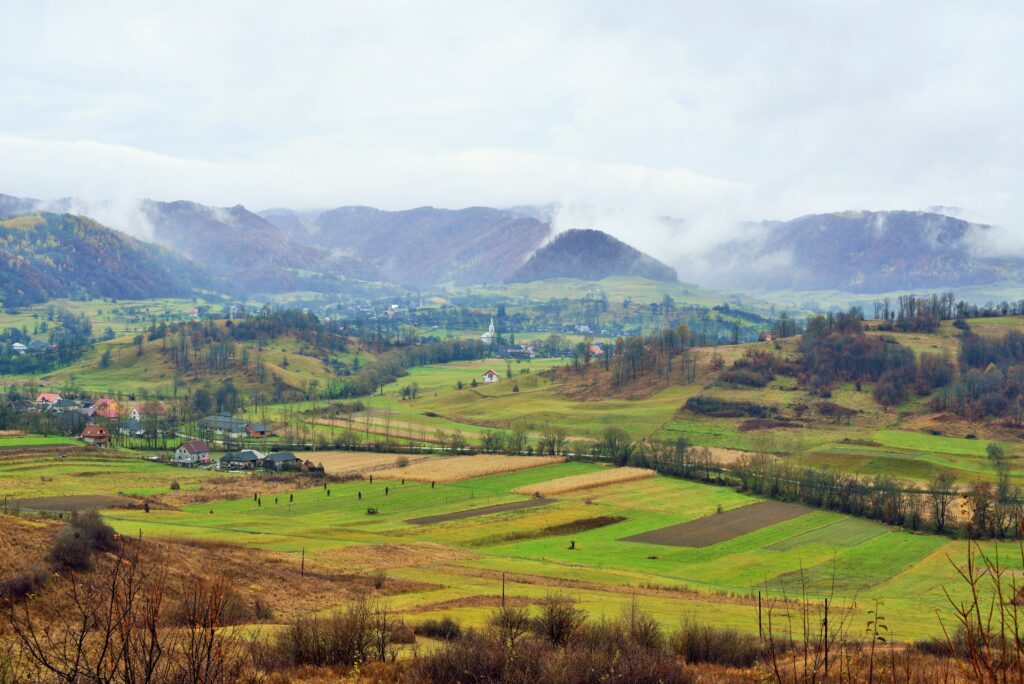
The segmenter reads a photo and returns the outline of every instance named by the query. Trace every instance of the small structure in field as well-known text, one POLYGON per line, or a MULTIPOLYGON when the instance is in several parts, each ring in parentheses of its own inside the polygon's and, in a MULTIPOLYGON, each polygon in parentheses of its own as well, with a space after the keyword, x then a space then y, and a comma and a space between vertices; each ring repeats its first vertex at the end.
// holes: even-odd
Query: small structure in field
POLYGON ((251 422, 246 425, 246 431, 251 438, 262 438, 273 435, 271 428, 268 425, 258 422, 251 422))
POLYGON ((203 440, 191 440, 182 443, 175 452, 172 458, 172 463, 176 465, 187 466, 193 466, 199 464, 205 464, 210 462, 209 451, 208 445, 203 440))
POLYGON ((95 423, 91 423, 86 425, 79 438, 86 443, 96 446, 108 446, 110 437, 108 430, 103 426, 95 423))
POLYGON ((199 426, 200 430, 206 433, 231 438, 237 438, 246 433, 248 425, 246 421, 240 420, 226 414, 216 414, 204 418, 199 421, 199 426))
POLYGON ((293 452, 275 452, 267 455, 263 461, 263 465, 266 469, 278 471, 291 470, 300 470, 302 467, 302 461, 295 456, 293 452))
POLYGON ((483 384, 490 384, 495 383, 500 381, 500 375, 493 370, 489 369, 483 374, 482 379, 483 384))
POLYGON ((221 469, 253 469, 260 465, 264 460, 264 454, 256 450, 250 449, 245 449, 238 452, 226 453, 220 460, 220 465, 221 469))

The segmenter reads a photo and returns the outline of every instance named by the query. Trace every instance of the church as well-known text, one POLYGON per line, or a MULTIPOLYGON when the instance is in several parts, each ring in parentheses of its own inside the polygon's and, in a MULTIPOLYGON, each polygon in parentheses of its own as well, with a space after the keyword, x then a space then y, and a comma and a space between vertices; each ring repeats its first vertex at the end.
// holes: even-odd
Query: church
POLYGON ((491 344, 495 341, 496 335, 493 317, 492 317, 487 331, 481 335, 480 339, 483 343, 487 344, 491 344))

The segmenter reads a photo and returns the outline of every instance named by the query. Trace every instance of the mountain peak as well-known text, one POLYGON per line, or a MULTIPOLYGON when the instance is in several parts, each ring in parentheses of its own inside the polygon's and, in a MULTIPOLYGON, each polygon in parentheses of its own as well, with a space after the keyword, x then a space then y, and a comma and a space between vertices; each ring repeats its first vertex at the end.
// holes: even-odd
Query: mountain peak
POLYGON ((518 269, 508 278, 508 282, 524 282, 559 277, 589 280, 598 280, 611 276, 637 276, 659 281, 674 282, 678 279, 674 269, 608 234, 596 229, 571 229, 557 235, 551 242, 537 250, 523 266, 518 269))

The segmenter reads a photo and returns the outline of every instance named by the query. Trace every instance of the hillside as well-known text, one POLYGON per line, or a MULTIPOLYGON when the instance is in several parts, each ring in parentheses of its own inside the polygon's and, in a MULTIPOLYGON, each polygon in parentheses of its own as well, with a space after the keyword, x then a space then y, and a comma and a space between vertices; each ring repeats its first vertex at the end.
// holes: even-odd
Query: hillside
POLYGON ((976 235, 991 228, 940 214, 908 211, 869 212, 865 211, 810 215, 784 222, 765 222, 753 228, 754 234, 719 246, 712 254, 709 281, 721 286, 753 288, 763 290, 837 290, 861 293, 968 286, 1019 278, 1024 270, 1024 262, 983 257, 975 253, 976 235))
POLYGON ((137 240, 87 218, 68 214, 40 213, 0 221, 0 257, 0 292, 5 307, 21 306, 61 297, 106 297, 136 299, 184 296, 209 283, 209 277, 191 262, 162 248, 137 240))
POLYGON ((329 210, 313 216, 279 210, 264 212, 262 216, 284 231, 295 231, 298 226, 310 226, 309 240, 324 249, 355 256, 379 268, 391 282, 417 286, 430 286, 449 282, 458 285, 499 282, 524 262, 550 232, 550 224, 517 212, 481 207, 453 210, 424 207, 403 211, 385 211, 369 207, 348 206, 329 210))
POLYGON ((575 278, 587 280, 598 280, 612 276, 632 276, 667 282, 675 282, 678 278, 675 270, 650 256, 603 232, 596 230, 573 229, 560 234, 554 240, 537 251, 526 263, 507 278, 508 282, 526 282, 554 278, 575 278))
POLYGON ((261 292, 284 292, 298 290, 331 291, 347 278, 373 281, 383 279, 379 270, 357 258, 332 254, 305 241, 293 239, 275 225, 239 205, 229 208, 217 208, 184 201, 167 203, 147 201, 143 205, 143 210, 153 226, 156 241, 179 251, 227 279, 227 289, 236 293, 261 292))

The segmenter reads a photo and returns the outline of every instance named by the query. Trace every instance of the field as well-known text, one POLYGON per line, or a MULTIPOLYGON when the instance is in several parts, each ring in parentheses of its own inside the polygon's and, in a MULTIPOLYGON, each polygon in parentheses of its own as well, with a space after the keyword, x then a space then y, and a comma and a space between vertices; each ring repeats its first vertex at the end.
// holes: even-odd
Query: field
POLYGON ((811 510, 795 505, 776 502, 760 502, 708 516, 692 521, 655 530, 626 538, 625 541, 662 545, 701 548, 716 544, 807 514, 811 510))
POLYGON ((610 468, 580 475, 570 476, 519 488, 512 490, 516 493, 539 496, 550 496, 608 485, 651 477, 655 475, 654 471, 641 468, 625 467, 621 468, 610 468))
POLYGON ((517 471, 562 462, 562 457, 536 456, 473 455, 475 456, 456 456, 445 458, 433 458, 422 460, 405 467, 393 468, 379 472, 377 476, 383 479, 400 479, 421 482, 455 482, 493 474, 517 471))
MULTIPOLYGON (((802 580, 815 597, 827 595, 834 567, 839 578, 834 600, 881 599, 898 638, 919 638, 935 632, 934 609, 944 609, 942 586, 952 584, 955 570, 945 558, 963 555, 963 544, 932 536, 911 534, 871 522, 803 508, 797 517, 762 512, 777 507, 725 489, 656 476, 559 494, 553 501, 518 495, 562 478, 591 477, 613 470, 585 463, 536 464, 533 468, 437 484, 381 478, 310 487, 297 480, 278 485, 257 476, 182 470, 128 456, 111 456, 101 463, 87 457, 37 461, 32 470, 9 466, 3 473, 7 486, 37 497, 63 496, 72 477, 76 493, 102 495, 168 493, 170 480, 180 478, 184 489, 147 513, 138 509, 108 509, 104 515, 123 533, 178 543, 241 545, 297 562, 304 553, 307 570, 328 574, 384 568, 396 582, 414 582, 420 589, 392 594, 393 605, 412 621, 449 613, 473 625, 484 618, 499 596, 504 572, 506 593, 530 604, 552 590, 570 591, 593 616, 615 615, 635 597, 667 627, 686 615, 756 631, 756 591, 779 598, 802 580), (708 520, 730 520, 733 515, 745 520, 712 544, 679 547, 624 539, 695 521, 708 536, 708 520), (192 503, 185 495, 201 486, 223 497, 192 503), (106 475, 78 476, 66 471, 96 472, 104 468, 106 475)), ((426 463, 449 461, 433 456, 426 463)), ((869 608, 858 602, 859 615, 869 608)))

